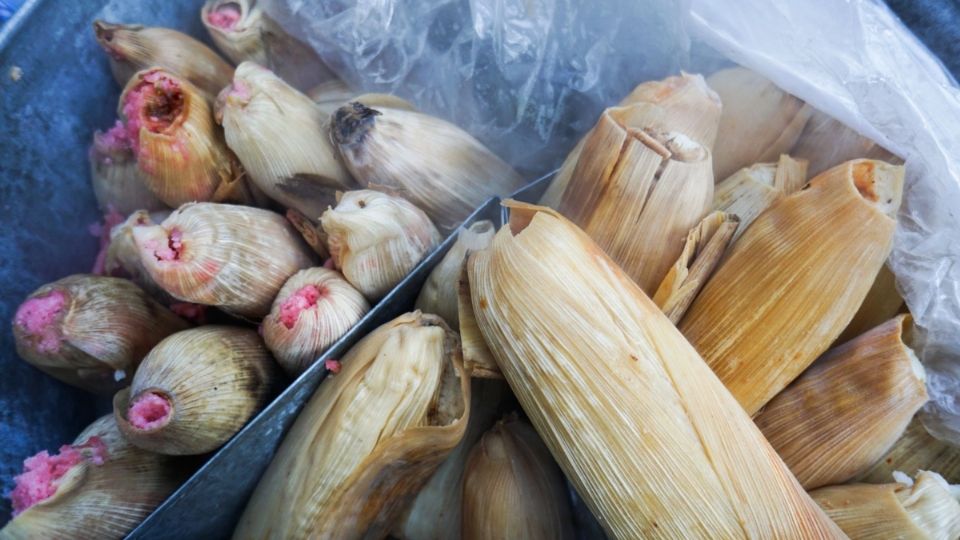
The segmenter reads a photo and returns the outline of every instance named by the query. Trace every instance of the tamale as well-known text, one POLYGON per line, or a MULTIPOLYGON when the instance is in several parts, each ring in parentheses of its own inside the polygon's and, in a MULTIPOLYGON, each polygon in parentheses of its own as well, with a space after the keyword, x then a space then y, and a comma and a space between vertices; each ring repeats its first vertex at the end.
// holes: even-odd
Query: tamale
POLYGON ((931 435, 924 426, 919 416, 915 417, 908 426, 906 430, 889 451, 857 481, 876 484, 888 482, 893 471, 901 471, 909 475, 915 475, 921 470, 936 470, 951 484, 960 484, 960 448, 938 439, 931 435))

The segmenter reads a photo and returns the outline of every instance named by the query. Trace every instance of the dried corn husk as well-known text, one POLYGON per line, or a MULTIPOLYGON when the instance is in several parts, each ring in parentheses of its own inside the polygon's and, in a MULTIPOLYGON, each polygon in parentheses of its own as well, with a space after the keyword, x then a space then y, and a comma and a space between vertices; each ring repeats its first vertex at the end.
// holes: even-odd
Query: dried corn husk
POLYGON ((149 190, 168 206, 175 207, 191 201, 212 201, 251 204, 258 202, 258 194, 250 190, 242 176, 238 161, 224 142, 222 134, 215 124, 207 98, 193 85, 169 71, 158 68, 139 72, 131 77, 121 96, 118 108, 125 121, 137 162, 140 179, 149 190))
POLYGON ((919 418, 915 417, 908 426, 906 430, 889 451, 871 468, 857 480, 861 482, 876 484, 888 482, 894 471, 901 471, 914 477, 921 470, 935 470, 951 484, 960 483, 960 448, 940 440, 930 435, 919 418))
POLYGON ((458 281, 458 315, 464 366, 471 377, 478 378, 503 379, 503 377, 492 353, 486 343, 477 322, 473 307, 467 266, 465 263, 458 281))
POLYGON ((243 328, 209 325, 174 334, 160 343, 145 357, 130 386, 117 393, 113 400, 115 420, 124 437, 133 444, 146 450, 169 455, 189 455, 206 453, 215 449, 232 437, 248 420, 266 404, 280 381, 280 371, 256 331, 243 328))
POLYGON ((881 268, 876 277, 863 302, 850 322, 837 339, 837 343, 844 343, 857 336, 893 317, 904 307, 904 301, 896 288, 896 277, 885 263, 881 268))
POLYGON ((104 212, 114 211, 126 215, 140 209, 159 210, 167 207, 146 186, 140 179, 136 160, 125 127, 118 121, 116 125, 106 132, 95 131, 89 155, 91 170, 91 183, 99 208, 104 212))
POLYGON ((417 207, 401 198, 370 190, 357 190, 343 194, 335 208, 329 209, 321 216, 321 224, 327 235, 328 248, 336 268, 341 271, 347 280, 371 301, 379 300, 407 275, 440 241, 440 235, 427 216, 417 207))
POLYGON ((890 250, 902 189, 903 167, 869 160, 857 160, 841 165, 814 178, 805 189, 777 201, 747 229, 689 309, 679 328, 751 416, 785 387, 829 347, 855 313, 890 250))
POLYGON ((212 50, 192 37, 172 29, 131 24, 116 24, 98 20, 93 23, 95 36, 101 47, 108 53, 112 72, 117 82, 122 86, 138 71, 156 67, 164 68, 197 86, 211 98, 230 83, 233 68, 212 50))
POLYGON ((57 379, 92 392, 109 394, 128 384, 144 355, 155 345, 170 334, 187 328, 188 324, 154 300, 140 288, 125 279, 79 274, 66 277, 37 289, 19 307, 13 319, 13 333, 18 353, 24 360, 57 379))
POLYGON ((286 213, 286 218, 290 223, 300 234, 303 239, 312 250, 322 259, 326 259, 330 256, 326 246, 326 236, 319 222, 319 215, 315 220, 309 218, 299 211, 292 209, 288 209, 286 213))
POLYGON ((849 160, 861 158, 875 159, 894 164, 902 164, 903 161, 871 140, 861 135, 830 116, 818 110, 814 109, 800 136, 790 151, 792 155, 810 161, 809 171, 811 175, 816 175, 825 170, 849 160))
POLYGON ((509 194, 523 185, 523 179, 508 165, 466 132, 454 125, 423 113, 385 107, 374 109, 358 100, 339 108, 333 117, 332 136, 348 169, 359 183, 366 188, 384 191, 403 197, 424 210, 438 228, 445 233, 453 230, 474 210, 492 196, 509 194))
POLYGON ((234 538, 266 539, 301 538, 383 538, 425 482, 462 438, 469 418, 470 386, 461 366, 456 335, 437 316, 407 313, 378 328, 353 347, 342 360, 342 371, 324 382, 298 417, 268 469, 260 481, 234 533, 234 538))
POLYGON ((734 243, 756 218, 776 201, 799 190, 807 181, 807 161, 794 159, 786 155, 781 155, 777 163, 759 163, 741 169, 716 186, 713 204, 714 209, 736 215, 741 221, 733 239, 734 243))
POLYGON ((80 540, 106 540, 123 538, 181 484, 186 471, 172 458, 142 450, 130 444, 122 437, 111 415, 100 418, 85 429, 70 446, 66 446, 60 451, 79 451, 83 457, 60 478, 53 494, 18 514, 0 530, 0 538, 7 540, 56 539, 65 538, 80 540))
POLYGON ((294 87, 303 90, 328 80, 335 79, 335 75, 310 46, 293 37, 263 11, 261 4, 255 0, 208 0, 201 9, 201 19, 218 49, 235 63, 239 64, 245 61, 252 61, 269 68, 294 87))
POLYGON ((302 270, 288 279, 277 295, 270 312, 261 325, 261 333, 267 346, 284 370, 291 376, 299 375, 314 363, 326 349, 346 333, 369 311, 370 307, 363 295, 347 282, 340 273, 326 268, 319 267, 302 270))
POLYGON ((737 216, 714 210, 689 232, 681 255, 660 284, 652 298, 674 325, 681 319, 720 261, 738 228, 739 220, 737 216))
POLYGON ((462 539, 467 540, 513 538, 554 540, 574 538, 570 504, 562 474, 541 439, 529 424, 520 420, 514 414, 498 422, 472 449, 465 468, 462 519, 462 539))
POLYGON ((483 433, 489 429, 500 414, 500 406, 503 399, 509 392, 504 381, 473 379, 471 383, 471 400, 469 421, 462 439, 417 495, 404 518, 399 521, 391 535, 403 540, 445 540, 460 537, 462 509, 464 467, 471 449, 483 433))
POLYGON ((755 419, 757 425, 806 490, 843 483, 862 473, 883 456, 901 435, 914 415, 927 400, 924 369, 912 351, 904 342, 904 334, 910 331, 910 316, 901 315, 854 339, 825 353, 812 367, 768 403, 755 419))
POLYGON ((271 198, 286 207, 295 209, 315 219, 329 206, 335 203, 335 193, 357 187, 350 175, 338 159, 327 131, 329 119, 307 96, 299 92, 270 71, 252 62, 244 62, 237 67, 232 84, 223 90, 216 102, 216 120, 223 126, 226 143, 237 156, 252 181, 271 198))
POLYGON ((722 111, 716 142, 713 148, 713 169, 716 180, 725 179, 736 171, 755 163, 775 161, 780 154, 786 153, 796 144, 814 109, 801 100, 785 92, 765 78, 741 66, 718 71, 707 78, 707 83, 719 96, 722 103, 722 111))
POLYGON ((468 253, 486 248, 492 240, 495 230, 492 222, 484 220, 475 223, 460 232, 457 240, 444 257, 431 271, 418 296, 415 307, 426 313, 431 313, 441 316, 451 328, 459 328, 458 302, 459 296, 459 288, 458 284, 468 253))
POLYGON ((166 219, 172 212, 168 210, 149 213, 144 210, 139 210, 130 214, 124 222, 113 227, 110 232, 110 240, 104 260, 104 271, 106 275, 118 277, 127 277, 142 288, 154 298, 168 305, 172 298, 158 285, 151 278, 141 262, 140 255, 133 234, 133 228, 140 226, 151 226, 166 219))
POLYGON ((807 496, 749 418, 666 317, 587 236, 557 214, 545 208, 506 201, 511 210, 510 224, 498 233, 490 249, 474 254, 468 263, 474 308, 483 334, 521 405, 572 483, 613 538, 839 538, 843 536, 807 496))
POLYGON ((209 203, 184 204, 159 225, 133 227, 133 235, 139 250, 141 263, 153 280, 171 295, 183 301, 215 306, 241 317, 258 318, 267 315, 274 299, 285 281, 299 270, 315 266, 315 258, 286 220, 273 212, 249 207, 209 203))
MULTIPOLYGON (((681 73, 681 75, 668 77, 662 80, 650 81, 640 84, 618 104, 622 107, 639 103, 646 103, 658 105, 666 111, 663 120, 665 131, 678 131, 692 138, 709 149, 713 147, 717 132, 721 111, 720 98, 709 88, 701 75, 681 73)), ((556 208, 563 193, 566 189, 580 156, 585 142, 584 137, 568 155, 559 171, 541 200, 540 204, 556 208)))
POLYGON ((649 294, 653 294, 681 253, 686 235, 708 213, 713 196, 713 183, 709 149, 680 132, 662 132, 660 118, 665 118, 668 111, 649 104, 607 109, 585 140, 585 145, 570 182, 560 198, 557 209, 580 227, 649 294))
POLYGON ((840 528, 853 540, 885 540, 889 539, 922 540, 954 540, 960 536, 960 504, 957 500, 959 487, 950 485, 939 475, 932 472, 921 471, 914 484, 909 478, 902 479, 910 483, 899 482, 881 485, 855 484, 829 487, 816 490, 810 494, 840 528))

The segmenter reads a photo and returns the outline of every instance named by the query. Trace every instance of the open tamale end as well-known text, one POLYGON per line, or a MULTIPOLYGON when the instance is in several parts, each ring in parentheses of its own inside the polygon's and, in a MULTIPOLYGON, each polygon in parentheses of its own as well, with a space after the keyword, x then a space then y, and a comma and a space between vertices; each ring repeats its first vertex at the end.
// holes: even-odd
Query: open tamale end
POLYGON ((938 439, 929 433, 919 417, 915 417, 902 435, 883 457, 857 480, 861 482, 876 484, 888 482, 895 470, 914 476, 921 470, 935 470, 951 484, 960 484, 960 448, 938 439))
POLYGON ((902 191, 903 167, 870 160, 854 160, 830 170, 813 179, 804 189, 777 201, 747 229, 694 302, 679 326, 685 335, 751 416, 804 370, 831 345, 858 309, 890 250, 902 191))
POLYGON ((509 201, 511 223, 500 230, 489 249, 473 254, 468 263, 472 302, 481 330, 513 392, 557 462, 609 534, 615 538, 842 538, 842 534, 808 497, 753 423, 661 310, 582 231, 550 209, 509 201))
POLYGON ((910 316, 901 315, 854 339, 825 353, 812 367, 766 405, 756 418, 757 425, 806 489, 842 483, 865 471, 895 443, 919 408, 927 401, 924 370, 918 359, 904 342, 904 334, 909 331, 910 316))

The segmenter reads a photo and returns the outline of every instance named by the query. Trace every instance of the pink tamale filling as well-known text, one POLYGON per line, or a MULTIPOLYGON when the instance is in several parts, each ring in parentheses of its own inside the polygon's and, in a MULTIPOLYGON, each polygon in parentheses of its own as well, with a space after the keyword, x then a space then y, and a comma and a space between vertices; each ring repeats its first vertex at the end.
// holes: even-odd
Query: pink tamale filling
POLYGON ((286 328, 291 329, 294 327, 302 312, 315 306, 320 297, 324 294, 324 291, 314 285, 307 285, 298 290, 281 304, 280 309, 279 320, 286 328))
POLYGON ((232 30, 241 18, 241 13, 236 5, 227 3, 220 6, 207 14, 207 22, 213 26, 225 30, 232 30))
POLYGON ((158 133, 166 129, 177 116, 182 113, 183 101, 183 94, 178 84, 160 72, 150 72, 143 76, 143 81, 126 94, 122 108, 123 113, 126 118, 126 134, 138 159, 142 157, 139 139, 141 128, 145 128, 151 132, 158 133))
POLYGON ((60 337, 55 322, 58 315, 64 308, 67 302, 67 296, 63 291, 55 290, 44 296, 31 298, 19 306, 14 318, 15 324, 21 328, 25 333, 35 339, 34 346, 39 353, 52 353, 58 351, 60 346, 60 337))
POLYGON ((327 359, 324 364, 326 369, 335 374, 339 373, 341 369, 341 362, 337 360, 333 359, 327 359))
POLYGON ((155 258, 159 261, 175 261, 180 260, 182 253, 183 246, 182 239, 182 232, 178 229, 174 228, 169 232, 166 245, 160 245, 159 242, 151 241, 146 244, 146 247, 153 250, 155 258))
POLYGON ((91 450, 86 458, 94 465, 102 465, 107 457, 106 446, 99 437, 94 436, 81 445, 65 445, 61 447, 58 454, 51 456, 46 450, 24 460, 24 472, 14 478, 15 486, 10 495, 14 516, 54 495, 58 488, 58 481, 73 467, 85 459, 82 450, 91 450))
POLYGON ((127 414, 127 418, 130 424, 139 429, 148 430, 156 428, 165 424, 170 416, 172 407, 168 399, 161 395, 153 392, 147 392, 137 397, 130 405, 127 414))

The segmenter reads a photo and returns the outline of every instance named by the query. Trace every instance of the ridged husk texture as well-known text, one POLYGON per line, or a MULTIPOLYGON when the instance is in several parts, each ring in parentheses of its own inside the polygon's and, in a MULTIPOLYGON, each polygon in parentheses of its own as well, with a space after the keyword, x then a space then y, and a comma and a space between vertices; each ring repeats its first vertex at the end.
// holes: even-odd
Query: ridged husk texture
POLYGON ((233 68, 211 49, 196 39, 175 30, 159 27, 148 27, 136 24, 116 24, 98 20, 93 23, 96 40, 109 56, 111 69, 116 80, 121 86, 126 85, 135 72, 154 67, 164 68, 191 82, 211 97, 216 95, 221 89, 229 84, 233 68))
POLYGON ((881 267, 864 300, 848 325, 837 339, 837 343, 844 343, 854 338, 892 318, 904 308, 904 301, 896 288, 896 277, 886 264, 881 267))
POLYGON ((894 164, 902 164, 904 161, 871 140, 861 135, 830 116, 818 110, 813 110, 810 118, 790 153, 795 156, 809 161, 809 171, 811 175, 816 175, 830 168, 852 159, 865 158, 875 159, 894 164))
POLYGON ((570 182, 560 198, 557 208, 562 214, 579 226, 605 250, 647 294, 652 295, 683 250, 684 239, 708 212, 713 198, 713 182, 709 149, 682 133, 662 131, 667 111, 654 105, 637 104, 632 106, 607 109, 587 137, 570 182))
POLYGON ((110 232, 110 240, 104 261, 104 271, 106 275, 121 277, 127 277, 146 291, 154 298, 168 305, 172 301, 172 297, 156 283, 152 279, 142 263, 133 233, 133 228, 141 226, 152 226, 166 219, 172 212, 168 210, 149 213, 144 210, 139 210, 130 214, 124 222, 113 227, 110 232))
POLYGON ((83 446, 84 460, 72 467, 61 479, 54 495, 22 512, 0 530, 0 538, 7 540, 63 539, 88 540, 110 540, 123 538, 145 518, 171 493, 176 489, 185 477, 185 470, 169 457, 144 451, 128 443, 120 434, 111 415, 100 418, 85 429, 72 444, 76 447, 83 446), (102 464, 95 463, 102 458, 102 464))
POLYGON ((133 444, 146 450, 169 455, 192 455, 212 451, 228 440, 257 412, 267 403, 280 380, 280 371, 256 331, 243 328, 209 325, 174 334, 157 345, 144 359, 129 388, 121 390, 114 398, 114 417, 124 437, 133 444), (140 396, 150 393, 167 400, 171 411, 165 421, 148 429, 140 429, 128 421, 128 409, 140 396))
POLYGON ((383 538, 434 471, 461 439, 469 419, 470 385, 460 365, 457 337, 437 316, 407 313, 378 328, 353 347, 342 359, 342 371, 326 380, 301 412, 256 489, 233 534, 236 539, 328 538, 332 539, 383 538))
POLYGON ((917 474, 919 470, 935 470, 951 484, 960 484, 960 448, 931 436, 919 418, 915 417, 908 426, 906 430, 889 451, 872 467, 857 480, 861 482, 877 484, 889 482, 894 471, 900 471, 912 476, 917 474))
POLYGON ((799 375, 830 346, 858 309, 890 250, 896 222, 893 216, 900 203, 904 168, 870 160, 854 160, 815 177, 804 190, 778 200, 747 229, 689 309, 679 328, 751 416, 799 375))
POLYGON ((373 109, 358 100, 337 110, 333 117, 332 136, 348 169, 362 186, 402 196, 425 211, 437 227, 445 233, 453 230, 480 205, 492 196, 508 194, 523 186, 523 179, 507 164, 465 131, 450 123, 423 113, 384 107, 373 109))
POLYGON ((719 181, 726 178, 738 170, 755 163, 775 161, 780 154, 787 153, 795 145, 814 110, 801 100, 785 92, 770 81, 754 72, 742 67, 735 67, 718 71, 707 78, 707 83, 719 96, 722 103, 722 111, 716 142, 713 148, 713 163, 715 178, 719 181))
POLYGON ((440 241, 440 234, 423 211, 404 199, 371 190, 359 190, 344 193, 335 208, 329 209, 321 216, 321 224, 327 236, 327 245, 335 267, 341 271, 347 280, 372 302, 382 298, 414 268, 440 241))
POLYGON ((572 540, 574 536, 569 498, 563 476, 543 442, 531 426, 513 416, 499 422, 481 438, 471 451, 466 466, 463 483, 462 538, 466 540, 490 540, 504 538, 520 538, 532 540, 572 540))
POLYGON ((128 384, 142 358, 159 342, 170 334, 188 328, 187 323, 162 306, 136 285, 125 279, 81 274, 69 276, 46 285, 33 292, 19 309, 13 321, 13 332, 18 354, 26 361, 57 379, 92 392, 109 394, 128 384))
POLYGON ((314 219, 335 202, 335 193, 358 187, 339 159, 329 136, 329 118, 305 95, 296 90, 270 71, 253 62, 244 62, 237 67, 232 84, 219 95, 216 107, 217 119, 223 127, 226 143, 237 156, 252 181, 272 199, 286 207, 295 209, 314 219))
POLYGON ((268 313, 274 299, 285 281, 298 271, 315 265, 315 258, 287 221, 280 215, 256 208, 212 203, 197 203, 182 206, 160 225, 133 227, 133 234, 140 252, 141 262, 153 280, 173 296, 184 301, 214 306, 241 317, 260 318, 268 313))
POLYGON ((326 349, 346 333, 369 311, 370 307, 363 295, 357 290, 337 271, 320 267, 302 270, 288 279, 277 295, 270 312, 261 325, 261 330, 265 343, 284 370, 292 377, 300 374, 313 364, 326 349), (312 294, 317 294, 311 305, 308 296, 312 294))
POLYGON ((98 131, 94 134, 89 156, 92 188, 99 207, 103 212, 113 211, 126 215, 140 209, 155 210, 166 208, 165 204, 150 191, 140 178, 137 162, 132 149, 127 146, 125 141, 118 143, 102 132, 98 131))
POLYGON ((924 368, 904 341, 904 334, 910 331, 909 315, 902 315, 826 353, 814 365, 766 405, 754 421, 806 490, 843 483, 864 472, 885 454, 901 435, 916 412, 927 400, 924 368))
POLYGON ((561 216, 545 208, 509 201, 510 224, 499 231, 490 249, 473 255, 468 263, 474 308, 483 333, 515 395, 558 463, 612 538, 839 538, 843 536, 808 497, 744 411, 655 304, 589 238, 561 216))
POLYGON ((957 500, 958 486, 951 486, 936 473, 921 471, 912 485, 898 482, 881 485, 859 484, 844 485, 824 488, 813 491, 811 495, 837 525, 853 540, 886 540, 890 539, 917 540, 954 540, 960 536, 960 504, 957 500))

